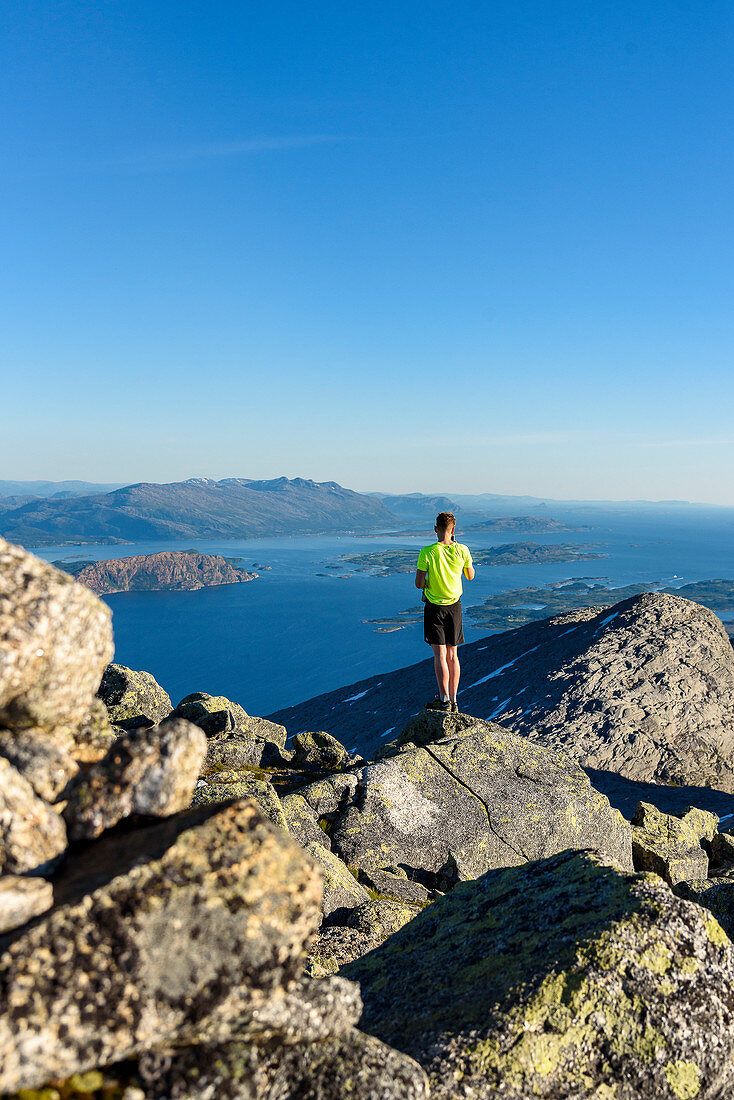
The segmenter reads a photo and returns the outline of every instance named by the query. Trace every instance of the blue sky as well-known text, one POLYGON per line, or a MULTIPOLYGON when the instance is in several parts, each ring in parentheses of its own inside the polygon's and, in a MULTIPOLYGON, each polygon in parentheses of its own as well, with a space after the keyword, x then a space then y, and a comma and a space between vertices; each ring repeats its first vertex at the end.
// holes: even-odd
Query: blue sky
POLYGON ((0 477, 120 481, 297 474, 361 489, 479 491, 584 498, 679 498, 734 504, 732 124, 734 11, 729 3, 509 3, 200 3, 8 0, 0 17, 2 292, 3 431, 0 437, 0 477))

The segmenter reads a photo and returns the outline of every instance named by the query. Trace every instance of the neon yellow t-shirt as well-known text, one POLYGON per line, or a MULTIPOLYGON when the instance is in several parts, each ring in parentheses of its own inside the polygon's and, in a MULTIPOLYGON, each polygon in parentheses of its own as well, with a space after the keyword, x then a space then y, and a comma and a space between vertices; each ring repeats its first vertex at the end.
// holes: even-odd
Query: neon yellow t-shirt
POLYGON ((472 558, 469 550, 465 545, 458 543, 445 544, 437 542, 429 546, 421 548, 416 569, 427 572, 426 585, 424 590, 426 597, 431 603, 444 606, 457 602, 461 597, 463 589, 462 582, 462 572, 465 567, 472 565, 472 558))

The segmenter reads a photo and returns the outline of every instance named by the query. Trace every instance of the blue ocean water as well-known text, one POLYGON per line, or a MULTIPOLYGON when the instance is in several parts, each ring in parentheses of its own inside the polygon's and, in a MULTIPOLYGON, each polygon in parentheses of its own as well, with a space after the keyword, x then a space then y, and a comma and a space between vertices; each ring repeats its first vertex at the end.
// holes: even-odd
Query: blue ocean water
MULTIPOLYGON (((66 546, 33 551, 48 561, 77 558, 101 560, 159 551, 192 549, 243 559, 245 569, 268 563, 256 581, 189 592, 124 593, 105 597, 113 612, 116 662, 151 672, 176 702, 194 690, 222 694, 241 703, 249 713, 263 715, 357 680, 414 663, 428 655, 419 623, 391 633, 379 633, 364 620, 395 615, 420 603, 411 575, 383 577, 360 573, 345 578, 327 568, 345 554, 409 547, 416 549, 432 540, 429 530, 424 537, 307 536, 246 541, 157 542, 123 546, 66 546)), ((656 582, 677 586, 697 580, 734 577, 734 510, 672 514, 563 513, 554 507, 553 516, 593 526, 588 530, 533 536, 504 531, 496 537, 460 530, 457 536, 474 550, 513 541, 592 544, 608 555, 600 560, 563 564, 478 568, 476 581, 465 584, 464 607, 477 604, 491 594, 530 585, 542 585, 575 577, 598 578, 615 587, 635 582, 656 582)), ((467 641, 487 632, 465 621, 467 641)))

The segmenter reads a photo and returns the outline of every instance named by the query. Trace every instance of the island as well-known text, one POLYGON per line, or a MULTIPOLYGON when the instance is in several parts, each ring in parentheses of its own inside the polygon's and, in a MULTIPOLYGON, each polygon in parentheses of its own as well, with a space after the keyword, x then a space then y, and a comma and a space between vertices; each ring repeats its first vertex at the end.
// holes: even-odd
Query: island
MULTIPOLYGON (((599 579, 575 578, 568 582, 537 587, 531 586, 493 595, 477 606, 467 608, 466 614, 474 626, 494 631, 511 629, 564 612, 587 607, 600 607, 614 604, 645 592, 662 592, 678 596, 706 606, 721 616, 734 610, 734 581, 721 579, 695 582, 675 588, 658 583, 637 583, 615 588, 599 583, 599 579)), ((730 634, 734 631, 734 621, 723 623, 730 634)))
MULTIPOLYGON (((503 566, 521 564, 535 564, 566 563, 599 559, 608 556, 589 546, 566 544, 546 545, 528 542, 506 544, 472 552, 473 564, 483 566, 503 566)), ((341 560, 348 563, 351 568, 358 572, 372 572, 377 575, 385 576, 399 574, 415 573, 418 552, 417 548, 389 550, 342 556, 341 560)))
MULTIPOLYGON (((721 617, 734 613, 734 580, 718 579, 694 582, 677 588, 664 586, 662 582, 640 583, 615 588, 601 582, 609 578, 573 578, 569 581, 540 586, 529 586, 493 595, 476 606, 470 606, 465 609, 465 625, 493 632, 499 632, 512 629, 565 612, 588 607, 604 607, 646 592, 661 592, 679 596, 708 607, 721 617)), ((362 620, 379 633, 393 632, 422 621, 422 607, 412 607, 393 616, 362 620)), ((722 619, 729 636, 734 636, 734 619, 722 619)))
POLYGON ((566 532, 588 530, 588 526, 570 526, 561 521, 551 517, 521 516, 505 516, 488 518, 479 522, 471 524, 467 530, 471 532, 487 532, 508 530, 537 533, 566 532))
POLYGON ((240 569, 223 557, 202 554, 194 551, 167 551, 151 554, 99 561, 53 562, 55 566, 74 576, 76 580, 100 596, 131 591, 167 591, 196 590, 207 587, 246 582, 257 579, 257 574, 240 569))

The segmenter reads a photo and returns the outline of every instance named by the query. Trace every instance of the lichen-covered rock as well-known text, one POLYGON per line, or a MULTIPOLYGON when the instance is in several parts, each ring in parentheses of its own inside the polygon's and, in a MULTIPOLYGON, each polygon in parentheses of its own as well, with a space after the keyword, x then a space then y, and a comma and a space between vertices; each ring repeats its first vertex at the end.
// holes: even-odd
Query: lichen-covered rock
POLYGON ((350 761, 350 756, 346 748, 333 736, 325 732, 301 732, 294 737, 293 745, 294 754, 291 762, 293 767, 297 769, 323 771, 334 771, 346 767, 350 761))
POLYGON ((428 890, 419 883, 409 880, 405 874, 399 875, 383 870, 364 871, 360 870, 358 874, 358 879, 366 889, 370 890, 384 898, 415 906, 423 906, 429 902, 431 898, 428 890))
POLYGON ((242 706, 222 696, 214 696, 198 691, 187 696, 178 703, 175 709, 175 714, 199 726, 209 738, 235 732, 245 736, 248 732, 249 717, 242 706))
MULTIPOLYGON (((330 834, 331 849, 347 863, 371 872, 395 864, 420 873, 414 876, 445 891, 457 881, 478 877, 490 868, 524 863, 569 848, 596 850, 624 868, 632 868, 630 827, 604 796, 595 791, 583 771, 563 753, 547 750, 494 724, 455 714, 451 735, 444 735, 443 715, 428 716, 423 724, 433 723, 436 739, 418 746, 408 740, 391 754, 357 772, 354 794, 333 819, 330 834)), ((309 787, 298 792, 311 803, 309 787)))
POLYGON ((315 1043, 297 1042, 263 1049, 238 1041, 214 1048, 192 1047, 166 1058, 146 1057, 142 1068, 152 1100, 307 1100, 428 1100, 429 1088, 426 1074, 416 1062, 355 1029, 347 1033, 315 1043))
POLYGON ((349 926, 363 932, 373 940, 375 946, 383 942, 415 917, 421 909, 398 902, 382 899, 370 899, 351 911, 346 922, 349 926))
POLYGON ((192 805, 209 805, 234 799, 249 798, 256 802, 260 810, 277 827, 287 831, 287 823, 279 797, 272 784, 266 780, 257 771, 234 770, 211 773, 197 783, 193 794, 192 805))
POLYGON ((80 771, 68 788, 64 815, 70 839, 76 840, 93 838, 131 814, 166 817, 189 806, 206 752, 206 738, 199 728, 181 719, 176 719, 152 728, 139 727, 117 739, 102 760, 80 771))
POLYGON ((710 849, 710 867, 717 868, 734 864, 734 836, 725 832, 723 833, 716 832, 711 840, 710 849))
POLYGON ((343 862, 332 852, 321 845, 309 842, 304 847, 314 861, 322 870, 324 878, 322 904, 324 917, 342 923, 341 919, 350 910, 355 908, 368 900, 369 896, 343 862))
POLYGON ((79 767, 73 756, 59 742, 58 738, 39 729, 12 731, 0 729, 0 755, 9 761, 13 766, 31 785, 36 794, 45 801, 51 803, 55 802, 79 767))
POLYGON ((87 711, 103 671, 113 652, 110 612, 103 602, 68 576, 23 550, 0 539, 0 725, 10 729, 39 727, 48 730, 65 725, 73 726, 79 724, 87 711))
POLYGON ((303 797, 298 793, 293 793, 282 796, 281 803, 289 831, 302 846, 312 842, 325 848, 330 848, 327 832, 328 822, 322 818, 322 826, 319 825, 315 813, 303 797))
POLYGON ((305 972, 309 977, 320 978, 335 974, 347 964, 360 958, 376 946, 371 936, 364 932, 344 925, 324 925, 311 942, 305 967, 305 972))
POLYGON ((734 934, 734 879, 730 877, 713 877, 689 881, 682 881, 675 884, 674 891, 680 897, 695 902, 709 910, 715 917, 730 939, 734 934))
POLYGON ((91 762, 101 758, 111 746, 114 741, 121 733, 125 732, 122 727, 114 727, 110 721, 108 710, 101 698, 95 697, 91 702, 90 708, 79 726, 73 730, 73 737, 74 743, 73 754, 78 761, 91 762))
POLYGON ((320 920, 320 875, 287 834, 272 827, 251 803, 236 803, 223 807, 202 807, 120 835, 104 837, 77 856, 55 881, 55 907, 30 927, 6 938, 0 958, 0 1093, 37 1087, 52 1079, 105 1065, 164 1043, 221 1043, 253 1026, 271 996, 278 996, 299 973, 305 945, 320 920))
POLYGON ((369 955, 345 967, 343 975, 360 983, 365 1008, 360 1027, 418 1060, 429 1073, 433 1100, 543 1097, 561 1100, 581 1097, 670 1100, 727 1095, 734 1084, 734 948, 710 912, 674 896, 667 885, 652 875, 624 874, 590 854, 566 852, 522 867, 490 872, 476 882, 462 884, 429 907, 369 955))
POLYGON ((53 889, 52 884, 38 877, 5 875, 0 877, 0 934, 19 927, 32 918, 48 910, 53 905, 53 889))
POLYGON ((261 746, 247 734, 232 733, 208 739, 204 770, 208 773, 214 769, 229 770, 235 770, 250 767, 259 766, 262 753, 261 746))
POLYGON ((635 869, 653 871, 672 885, 681 881, 705 878, 708 872, 708 857, 701 844, 703 823, 698 815, 703 812, 691 810, 682 819, 663 813, 651 804, 640 802, 632 820, 632 844, 635 869))
POLYGON ((48 804, 36 795, 30 783, 5 759, 0 756, 0 874, 21 874, 28 871, 41 874, 50 869, 67 847, 67 836, 64 821, 48 804))
POLYGON ((154 726, 170 716, 173 709, 170 698, 150 673, 143 671, 136 671, 119 664, 110 664, 106 669, 97 693, 106 706, 110 722, 115 726, 127 730, 154 726))

